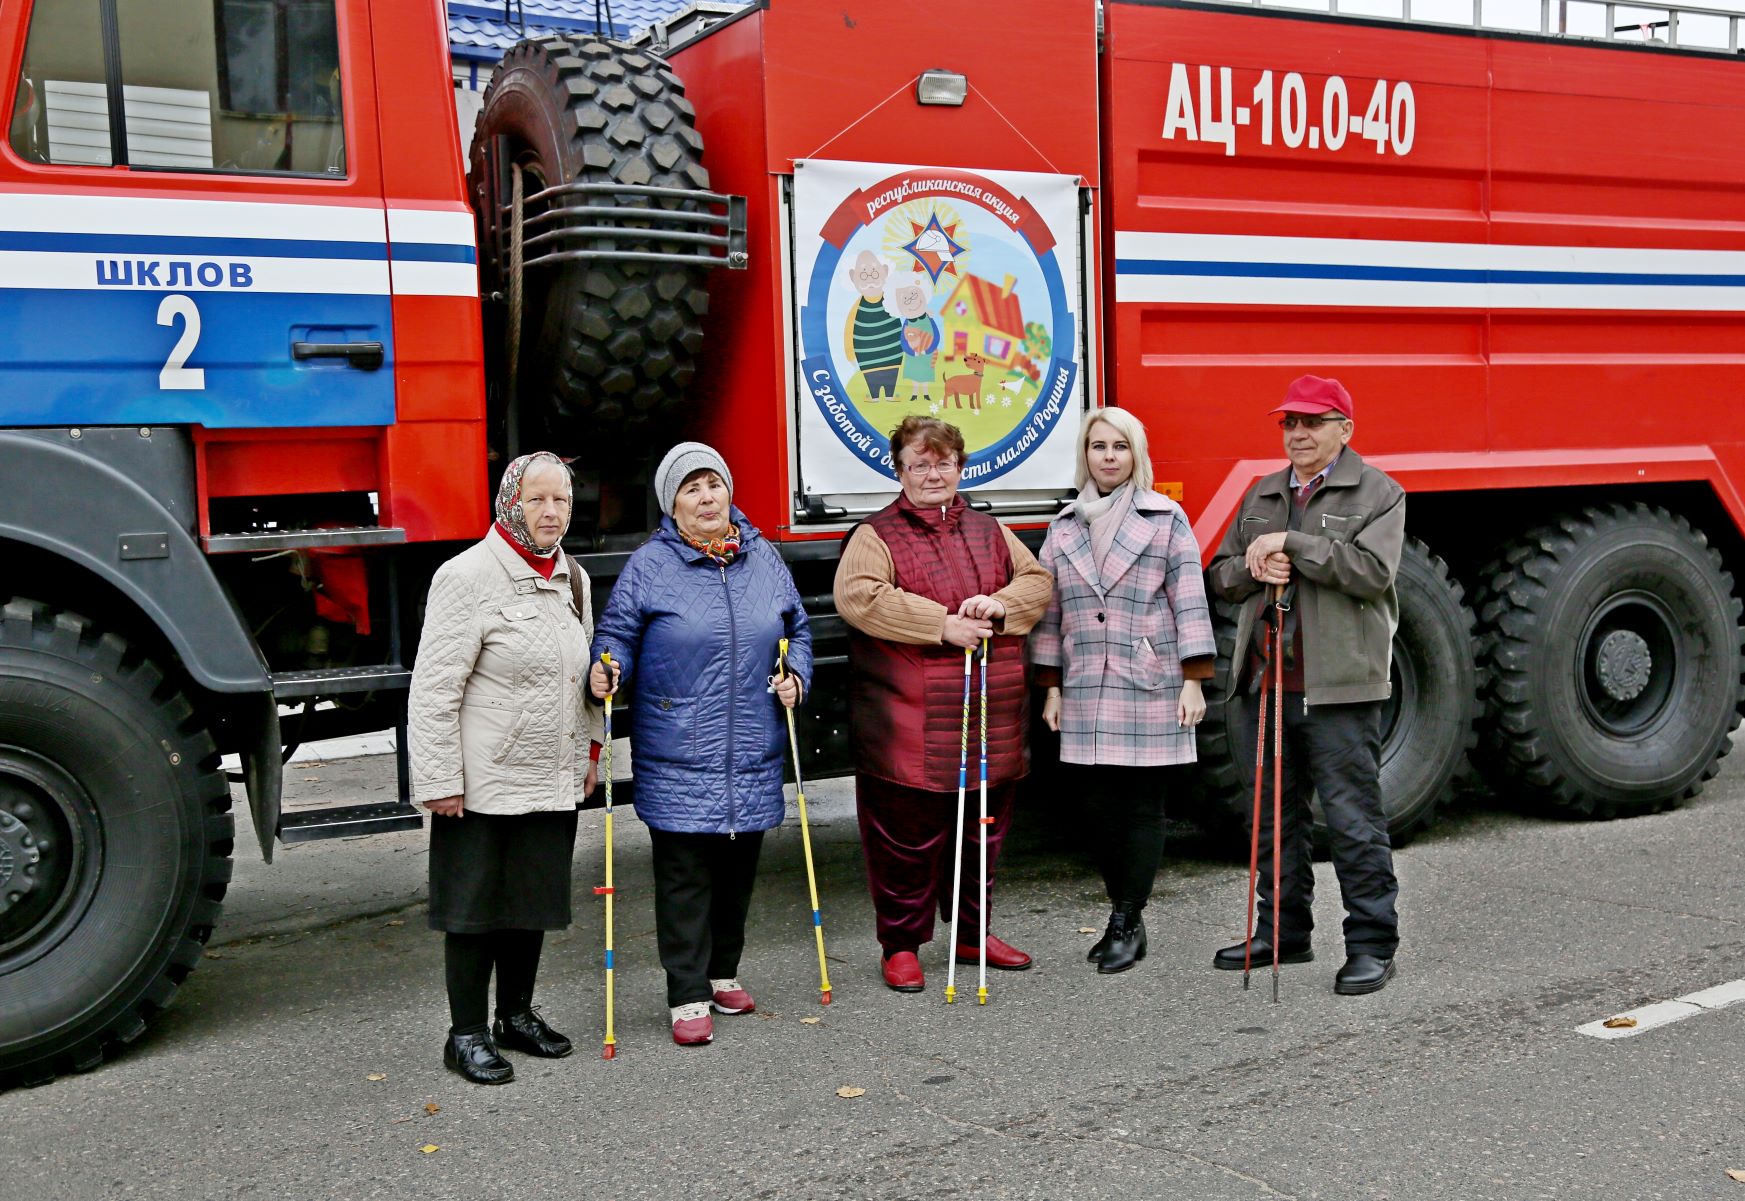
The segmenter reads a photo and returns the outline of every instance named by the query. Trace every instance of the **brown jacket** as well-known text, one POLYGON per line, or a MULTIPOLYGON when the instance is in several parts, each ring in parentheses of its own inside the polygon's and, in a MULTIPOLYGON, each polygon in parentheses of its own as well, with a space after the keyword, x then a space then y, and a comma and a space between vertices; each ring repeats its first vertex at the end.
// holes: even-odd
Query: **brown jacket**
MULTIPOLYGON (((1287 532, 1284 550, 1291 557, 1296 609, 1303 625, 1305 705, 1351 703, 1386 699, 1390 694, 1391 642, 1399 618, 1395 582, 1405 540, 1405 492, 1395 481, 1346 447, 1323 485, 1309 497, 1298 530, 1287 532)), ((1237 658, 1222 696, 1227 697, 1241 684, 1246 655, 1265 596, 1263 585, 1253 578, 1243 558, 1249 543, 1262 534, 1286 530, 1291 503, 1291 470, 1289 466, 1260 480, 1247 493, 1207 572, 1210 589, 1227 601, 1243 602, 1236 637, 1237 658)))

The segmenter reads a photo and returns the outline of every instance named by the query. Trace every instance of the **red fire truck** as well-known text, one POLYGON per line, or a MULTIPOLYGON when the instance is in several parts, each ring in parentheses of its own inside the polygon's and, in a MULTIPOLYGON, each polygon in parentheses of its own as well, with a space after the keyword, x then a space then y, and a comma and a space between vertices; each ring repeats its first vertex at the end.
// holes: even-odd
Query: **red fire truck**
MULTIPOLYGON (((234 848, 224 753, 237 755, 259 846, 417 826, 406 803, 281 814, 281 763, 299 742, 400 726, 424 588, 435 566, 484 529, 495 463, 538 446, 576 456, 579 498, 569 543, 602 591, 650 527, 649 464, 680 435, 713 441, 735 467, 740 507, 784 549, 814 613, 822 664, 807 739, 821 775, 842 763, 841 628, 828 599, 841 534, 895 488, 884 437, 906 412, 938 412, 965 430, 967 494, 1034 538, 1067 491, 1080 412, 1118 403, 1146 419, 1159 486, 1183 501, 1207 550, 1280 447, 1264 413, 1299 372, 1337 374, 1357 397, 1358 446, 1412 493, 1383 778, 1396 833, 1422 825, 1471 763, 1503 791, 1588 815, 1632 814, 1678 801, 1712 775, 1738 720, 1745 420, 1733 402, 1745 375, 1745 113, 1737 17, 1684 8, 1629 18, 1637 42, 1615 37, 1613 6, 1571 0, 1567 27, 1523 32, 1150 0, 896 0, 756 3, 667 54, 577 36, 522 43, 498 67, 463 162, 439 5, 429 0, 225 0, 169 7, 140 0, 0 0, 0 720, 0 1077, 28 1082, 97 1063, 169 1003, 217 922, 234 848), (853 337, 858 313, 905 331, 892 345, 853 337)), ((1225 813, 1235 759, 1223 733, 1237 698, 1216 707, 1202 744, 1202 815, 1225 813)))

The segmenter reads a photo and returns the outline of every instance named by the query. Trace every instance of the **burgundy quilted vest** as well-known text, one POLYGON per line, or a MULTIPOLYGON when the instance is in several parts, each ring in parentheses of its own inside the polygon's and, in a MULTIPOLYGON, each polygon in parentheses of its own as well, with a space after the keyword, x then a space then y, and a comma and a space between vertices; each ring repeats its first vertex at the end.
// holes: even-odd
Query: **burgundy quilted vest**
MULTIPOLYGON (((960 765, 964 651, 959 647, 903 644, 870 637, 850 628, 851 728, 857 771, 905 786, 932 791, 956 791, 960 765)), ((866 520, 890 551, 897 588, 940 602, 952 611, 968 596, 994 593, 1011 581, 1012 563, 1000 524, 993 517, 971 510, 960 494, 946 510, 919 509, 902 497, 866 520)), ((1028 771, 1028 708, 1023 637, 997 635, 990 643, 987 723, 990 785, 1020 778, 1028 771)), ((979 661, 972 664, 968 784, 973 792, 979 779, 979 661)))

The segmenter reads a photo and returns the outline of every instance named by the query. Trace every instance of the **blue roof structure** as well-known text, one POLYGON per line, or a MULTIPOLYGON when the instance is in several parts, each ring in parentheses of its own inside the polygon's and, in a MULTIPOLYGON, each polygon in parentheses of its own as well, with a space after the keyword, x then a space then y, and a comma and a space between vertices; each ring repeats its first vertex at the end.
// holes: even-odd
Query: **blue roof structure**
MULTIPOLYGON (((604 33, 621 40, 688 7, 690 0, 610 0, 610 27, 595 24, 596 0, 448 0, 447 11, 452 59, 486 64, 498 62, 504 51, 523 39, 557 33, 604 33)), ((603 17, 607 5, 599 6, 603 17)))

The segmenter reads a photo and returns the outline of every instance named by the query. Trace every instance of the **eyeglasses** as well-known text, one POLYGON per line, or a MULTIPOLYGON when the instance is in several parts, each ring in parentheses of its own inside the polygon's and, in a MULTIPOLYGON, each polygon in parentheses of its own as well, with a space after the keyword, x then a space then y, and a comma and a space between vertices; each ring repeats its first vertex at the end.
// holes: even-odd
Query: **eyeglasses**
POLYGON ((915 462, 903 465, 902 469, 915 478, 923 478, 936 471, 943 476, 948 476, 957 473, 960 468, 958 460, 953 459, 933 463, 923 462, 915 462))
POLYGON ((1288 414, 1278 420, 1279 427, 1288 432, 1300 427, 1314 430, 1326 425, 1350 420, 1341 415, 1333 414, 1318 416, 1308 416, 1296 414, 1288 414))

